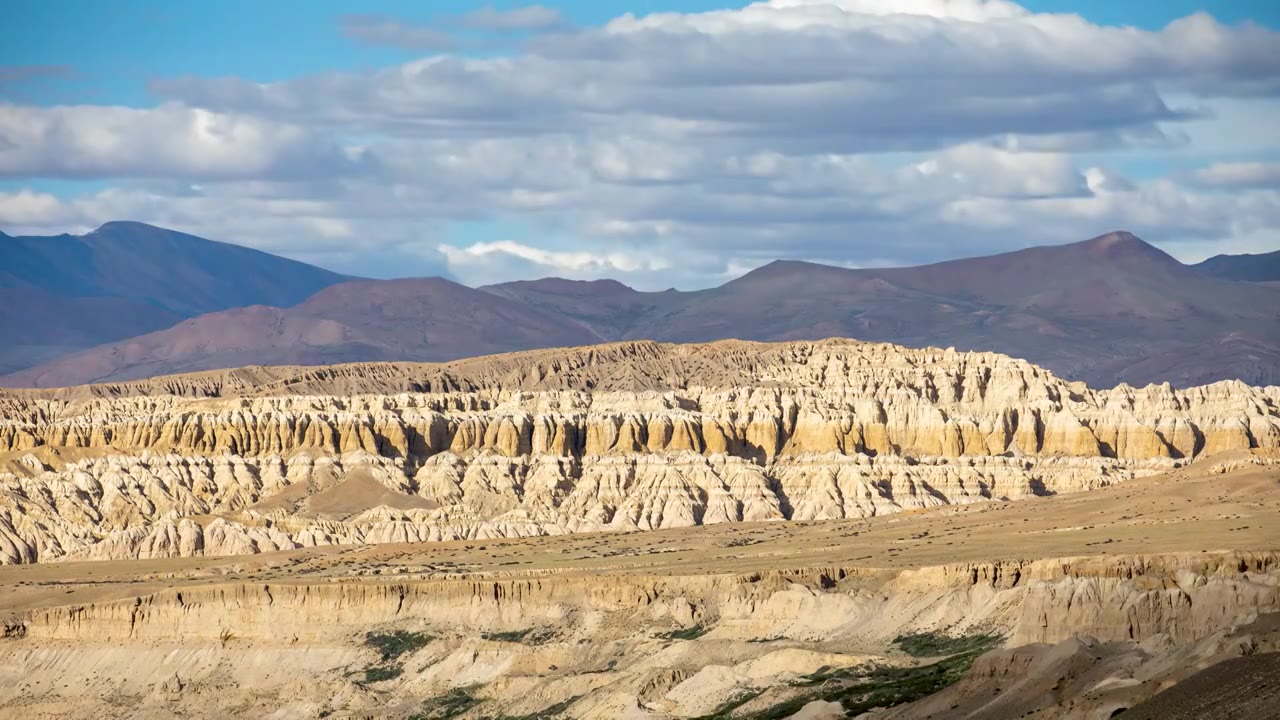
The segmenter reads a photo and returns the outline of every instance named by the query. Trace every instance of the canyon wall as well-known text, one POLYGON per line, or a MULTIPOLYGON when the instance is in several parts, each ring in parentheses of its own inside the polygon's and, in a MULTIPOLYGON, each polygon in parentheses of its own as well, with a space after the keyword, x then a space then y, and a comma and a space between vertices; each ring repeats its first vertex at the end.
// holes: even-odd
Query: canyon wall
POLYGON ((644 342, 498 356, 438 365, 377 364, 314 368, 259 368, 73 389, 0 392, 0 562, 239 554, 307 546, 525 536, 597 530, 643 530, 725 522, 865 517, 936 505, 1037 496, 1093 489, 1225 451, 1280 449, 1280 387, 1254 388, 1235 381, 1176 391, 1167 385, 1094 390, 1006 356, 833 340, 770 344, 729 342, 680 346, 644 342))
MULTIPOLYGON (((1035 643, 1108 643, 1107 680, 1102 686, 1134 695, 1129 678, 1145 673, 1179 676, 1195 671, 1196 662, 1174 653, 1201 652, 1203 662, 1251 652, 1253 640, 1231 634, 1260 614, 1280 612, 1280 555, 1273 553, 1199 553, 952 564, 897 572, 835 567, 729 574, 672 576, 551 574, 451 580, 369 578, 324 582, 296 580, 188 585, 126 598, 24 611, 5 618, 0 650, 0 708, 49 707, 69 717, 113 717, 126 712, 208 717, 286 713, 288 717, 410 716, 422 699, 465 690, 514 717, 701 717, 751 695, 760 711, 822 689, 804 686, 805 676, 847 668, 904 667, 911 663, 881 654, 899 637, 916 632, 1003 637, 1010 648, 1035 643), (396 661, 405 671, 374 683, 363 681, 361 668, 385 663, 363 643, 371 631, 390 633, 393 629, 426 638, 425 647, 396 661)), ((1095 687, 1075 718, 1111 714, 1105 693, 1095 687)), ((1056 650, 1040 644, 1019 652, 1053 656, 1056 650)), ((1141 698, 1156 692, 1156 682, 1141 687, 1141 698)))
POLYGON ((1101 640, 1143 640, 1159 632, 1179 642, 1197 639, 1251 612, 1280 612, 1280 552, 1228 553, 1077 558, 955 564, 898 571, 837 567, 782 570, 738 575, 542 575, 485 579, 352 579, 311 584, 297 578, 282 582, 197 585, 99 603, 41 608, 7 618, 8 635, 34 640, 115 643, 151 641, 218 642, 230 634, 242 641, 289 644, 318 642, 353 635, 379 623, 417 621, 442 630, 497 633, 547 625, 572 626, 574 618, 593 616, 596 627, 627 630, 661 621, 714 627, 712 638, 746 641, 773 638, 817 641, 836 636, 883 644, 902 632, 943 627, 959 634, 977 628, 998 628, 1012 646, 1059 641, 1084 633, 1101 640))

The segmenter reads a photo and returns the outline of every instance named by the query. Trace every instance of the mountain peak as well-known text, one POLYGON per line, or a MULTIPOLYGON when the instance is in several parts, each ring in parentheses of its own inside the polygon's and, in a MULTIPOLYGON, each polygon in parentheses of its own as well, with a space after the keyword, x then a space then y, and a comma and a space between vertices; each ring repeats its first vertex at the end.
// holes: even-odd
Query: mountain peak
POLYGON ((1106 249, 1121 246, 1150 245, 1128 231, 1120 230, 1109 232, 1086 241, 1085 244, 1091 245, 1106 249))
POLYGON ((160 232, 169 233, 174 232, 145 223, 134 221, 121 221, 117 220, 105 222, 89 234, 101 234, 124 231, 135 232, 143 231, 150 232, 160 232))
POLYGON ((1107 233, 1074 245, 1076 247, 1085 250, 1090 256, 1096 256, 1112 261, 1127 260, 1147 262, 1184 267, 1179 261, 1158 247, 1129 232, 1120 230, 1107 233))
POLYGON ((786 277, 798 272, 811 271, 840 271, 844 269, 801 260, 783 259, 776 259, 749 271, 729 283, 735 283, 739 281, 786 277))

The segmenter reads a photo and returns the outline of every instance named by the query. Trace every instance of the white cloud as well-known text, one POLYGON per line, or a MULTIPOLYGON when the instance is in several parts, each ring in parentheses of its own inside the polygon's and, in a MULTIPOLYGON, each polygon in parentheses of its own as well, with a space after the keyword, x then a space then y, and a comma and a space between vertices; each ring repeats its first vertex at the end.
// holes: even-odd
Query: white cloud
POLYGON ((1280 162, 1219 162, 1198 171, 1194 174, 1194 179, 1204 186, 1222 188, 1280 187, 1280 162))
POLYGON ((511 241, 478 242, 464 248, 446 244, 439 245, 438 249, 444 256, 449 268, 457 277, 479 284, 489 282, 496 276, 504 280, 541 278, 551 276, 566 277, 571 279, 646 275, 669 271, 672 266, 668 258, 649 253, 632 251, 594 252, 586 251, 553 251, 511 241))
POLYGON ((1094 25, 1077 16, 1033 14, 1007 2, 923 2, 758 3, 739 10, 621 17, 601 28, 538 38, 529 53, 483 58, 433 57, 370 73, 323 75, 267 84, 221 79, 181 78, 158 83, 157 90, 195 105, 415 134, 510 136, 563 132, 616 131, 642 117, 689 137, 765 143, 798 152, 926 149, 998 135, 1158 134, 1153 124, 1192 119, 1161 97, 1168 88, 1195 97, 1280 90, 1280 34, 1252 26, 1226 27, 1207 16, 1193 16, 1157 32, 1094 25))
POLYGON ((78 216, 54 195, 23 189, 12 193, 0 193, 0 224, 12 234, 22 234, 25 230, 34 228, 38 233, 50 228, 77 226, 78 216))
POLYGON ((255 178, 304 177, 311 173, 344 174, 354 171, 356 163, 322 133, 295 124, 275 122, 245 115, 221 113, 171 103, 148 109, 92 106, 39 107, 0 105, 0 175, 23 177, 140 177, 255 178))
POLYGON ((919 176, 927 181, 942 182, 952 186, 952 190, 967 194, 1002 197, 1033 197, 1078 195, 1089 190, 1085 178, 1075 167, 1070 156, 1058 153, 1030 152, 1013 152, 989 146, 969 144, 952 147, 915 166, 919 176))

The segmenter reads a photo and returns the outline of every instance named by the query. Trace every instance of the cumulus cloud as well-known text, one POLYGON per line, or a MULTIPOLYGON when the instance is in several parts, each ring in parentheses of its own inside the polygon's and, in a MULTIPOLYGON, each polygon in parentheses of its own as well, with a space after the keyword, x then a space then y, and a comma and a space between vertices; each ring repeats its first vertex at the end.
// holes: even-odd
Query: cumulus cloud
POLYGON ((1065 154, 1037 152, 1012 152, 988 146, 974 145, 960 145, 937 153, 934 157, 917 164, 914 168, 922 180, 943 182, 951 186, 951 190, 976 195, 1002 197, 1048 197, 1086 194, 1090 190, 1085 176, 1076 168, 1071 158, 1065 154))
POLYGON ((450 268, 458 277, 480 283, 495 275, 508 279, 534 279, 551 276, 565 277, 570 279, 628 276, 670 271, 672 264, 670 259, 648 253, 631 251, 596 252, 584 251, 554 251, 510 241, 480 242, 466 247, 442 244, 437 248, 444 256, 450 268))
POLYGON ((1220 162, 1195 172, 1194 179, 1201 184, 1208 187, 1223 188, 1280 187, 1280 162, 1220 162))
POLYGON ((24 189, 16 192, 0 193, 0 223, 13 234, 22 234, 25 229, 32 228, 39 232, 52 228, 77 227, 81 218, 54 195, 24 189))
POLYGON ((1195 117, 1165 102, 1159 91, 1166 86, 1207 94, 1254 92, 1280 74, 1280 34, 1254 26, 1226 27, 1206 16, 1195 16, 1156 32, 1093 25, 1076 16, 1031 14, 1008 3, 822 3, 774 1, 737 10, 620 18, 603 27, 538 38, 531 53, 485 58, 432 57, 371 73, 316 76, 266 85, 225 79, 179 78, 156 84, 158 91, 197 105, 389 129, 505 136, 546 133, 549 129, 596 129, 644 118, 684 135, 782 143, 800 152, 836 148, 846 151, 922 149, 1004 133, 1033 135, 1154 130, 1154 124, 1195 117))
POLYGON ((347 174, 355 170, 358 162, 321 133, 296 124, 282 123, 251 116, 221 113, 171 103, 148 109, 93 106, 40 107, 0 105, 0 175, 12 177, 142 177, 253 178, 303 177, 315 173, 347 174))

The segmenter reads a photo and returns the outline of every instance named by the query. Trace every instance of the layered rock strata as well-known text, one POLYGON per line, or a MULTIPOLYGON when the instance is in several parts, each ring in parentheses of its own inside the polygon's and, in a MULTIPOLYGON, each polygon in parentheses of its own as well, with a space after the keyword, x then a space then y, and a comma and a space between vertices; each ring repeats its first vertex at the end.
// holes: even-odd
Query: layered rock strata
POLYGON ((1093 390, 1007 356, 834 340, 772 344, 728 342, 686 346, 639 343, 518 354, 435 365, 372 364, 309 369, 265 368, 57 391, 0 393, 0 555, 0 562, 244 554, 305 546, 523 536, 599 530, 642 530, 727 522, 864 517, 931 506, 1088 490, 1228 450, 1280 448, 1280 388, 1255 388, 1233 381, 1179 391, 1165 386, 1093 390))
MULTIPOLYGON (((852 567, 693 576, 593 575, 414 581, 366 579, 308 584, 299 580, 186 586, 119 600, 33 609, 4 618, 5 638, 0 643, 0 708, 57 708, 76 717, 163 716, 366 716, 406 717, 459 689, 484 706, 463 717, 528 716, 684 718, 706 716, 751 696, 734 717, 748 717, 822 692, 798 680, 826 669, 911 664, 907 659, 882 655, 896 637, 917 631, 1002 636, 1011 649, 1029 643, 1060 643, 1068 650, 1108 643, 1107 655, 1125 654, 1122 663, 1109 661, 1090 698, 1049 696, 1046 716, 1091 717, 1112 712, 1111 693, 1129 702, 1156 693, 1158 681, 1137 688, 1135 679, 1177 677, 1194 671, 1200 650, 1203 663, 1252 651, 1245 637, 1227 647, 1233 627, 1280 608, 1280 557, 1273 553, 1225 553, 953 564, 892 573, 852 567), (404 673, 364 682, 359 668, 387 662, 360 645, 370 630, 415 632, 424 642, 394 662, 404 673), (1079 712, 1060 713, 1069 701, 1079 712)), ((976 682, 993 670, 1019 676, 999 663, 1005 656, 1039 658, 1044 645, 988 655, 969 676, 976 682)), ((1014 677, 994 680, 1006 688, 1014 677)))

